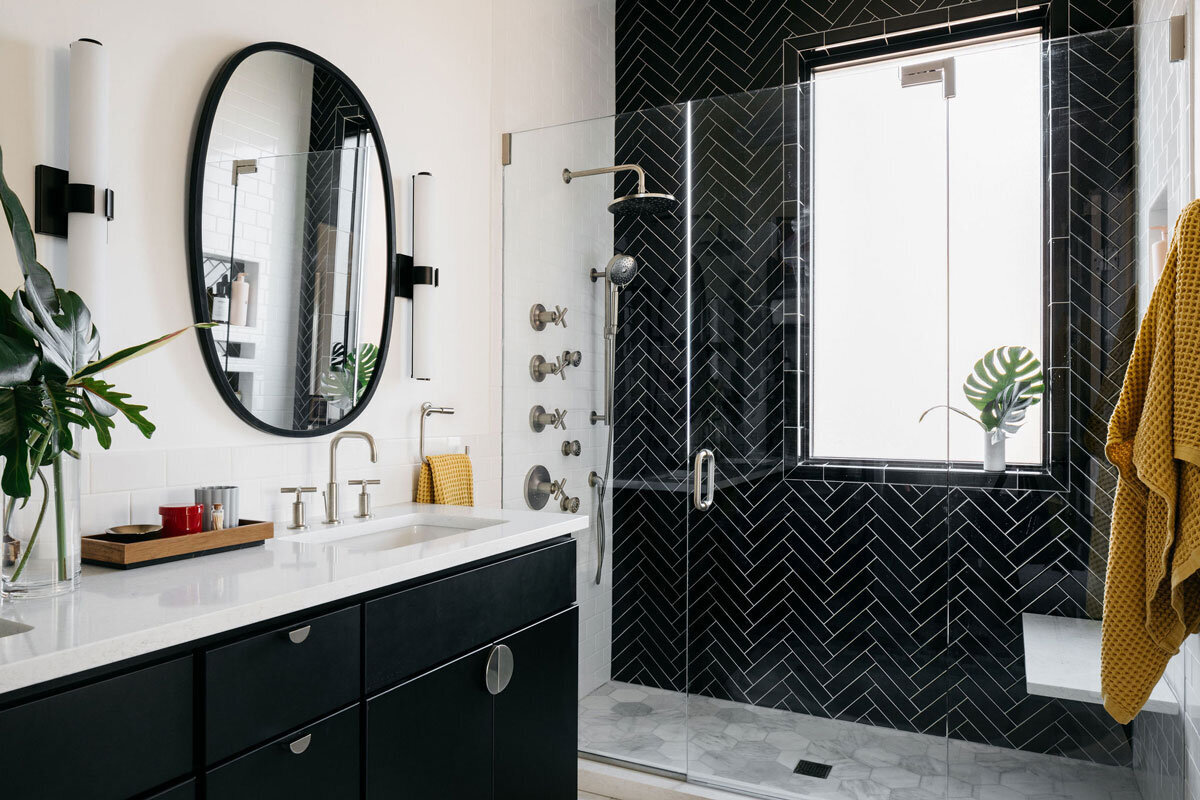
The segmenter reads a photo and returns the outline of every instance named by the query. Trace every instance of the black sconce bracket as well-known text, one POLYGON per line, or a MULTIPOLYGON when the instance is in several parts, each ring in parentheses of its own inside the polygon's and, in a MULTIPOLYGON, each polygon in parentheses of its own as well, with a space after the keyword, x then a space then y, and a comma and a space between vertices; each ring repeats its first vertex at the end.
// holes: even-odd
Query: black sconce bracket
POLYGON ((395 257, 395 296, 411 299, 413 298, 413 284, 439 286, 439 270, 432 267, 415 267, 412 256, 398 252, 395 257))
MULTIPOLYGON (((70 183, 68 171, 44 165, 36 165, 35 170, 35 213, 34 228, 37 233, 64 238, 68 236, 67 213, 95 213, 96 186, 90 184, 70 183)), ((114 217, 115 194, 110 188, 103 191, 103 213, 106 219, 111 221, 114 217)))

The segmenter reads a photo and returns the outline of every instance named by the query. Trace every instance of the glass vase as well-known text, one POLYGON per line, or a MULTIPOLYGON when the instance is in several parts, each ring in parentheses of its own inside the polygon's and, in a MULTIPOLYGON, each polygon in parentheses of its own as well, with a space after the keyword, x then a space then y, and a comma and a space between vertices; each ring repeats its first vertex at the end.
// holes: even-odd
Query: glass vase
POLYGON ((70 592, 77 587, 81 568, 80 495, 80 460, 64 452, 50 465, 44 466, 31 476, 32 495, 27 499, 3 497, 3 535, 0 544, 0 595, 7 599, 46 597, 70 592))

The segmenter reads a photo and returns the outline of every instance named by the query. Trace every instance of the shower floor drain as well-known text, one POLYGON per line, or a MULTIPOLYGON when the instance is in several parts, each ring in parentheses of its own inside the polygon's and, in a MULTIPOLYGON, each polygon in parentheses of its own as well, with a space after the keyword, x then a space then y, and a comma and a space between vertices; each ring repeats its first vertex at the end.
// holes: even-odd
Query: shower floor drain
POLYGON ((832 769, 831 765, 805 760, 800 760, 793 771, 796 774, 813 777, 821 779, 826 779, 830 774, 832 769))

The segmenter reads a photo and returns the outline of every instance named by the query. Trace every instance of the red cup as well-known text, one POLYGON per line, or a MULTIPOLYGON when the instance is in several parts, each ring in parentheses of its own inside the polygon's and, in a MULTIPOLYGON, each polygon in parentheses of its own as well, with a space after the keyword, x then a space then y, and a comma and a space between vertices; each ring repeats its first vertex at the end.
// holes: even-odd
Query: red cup
POLYGON ((186 535, 201 532, 202 528, 202 505, 196 504, 161 505, 158 510, 162 518, 163 536, 169 537, 186 535))

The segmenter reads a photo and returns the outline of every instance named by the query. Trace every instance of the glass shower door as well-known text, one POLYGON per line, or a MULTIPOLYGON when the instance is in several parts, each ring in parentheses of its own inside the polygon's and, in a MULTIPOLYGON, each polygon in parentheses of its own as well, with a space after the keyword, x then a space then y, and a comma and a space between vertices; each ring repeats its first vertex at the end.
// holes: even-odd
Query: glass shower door
POLYGON ((662 218, 615 217, 606 210, 615 197, 631 194, 635 185, 630 174, 579 177, 565 184, 561 172, 632 163, 644 167, 651 190, 681 194, 686 156, 683 108, 664 108, 512 134, 511 162, 504 170, 503 500, 505 507, 561 512, 561 498, 528 498, 529 474, 540 467, 552 482, 565 481, 564 498, 580 500, 577 514, 590 522, 577 536, 576 594, 580 608, 578 746, 582 756, 678 775, 685 775, 686 607, 686 286, 684 214, 662 218), (613 421, 591 419, 605 411, 605 281, 591 279, 620 251, 638 261, 638 273, 619 295, 613 421), (602 506, 593 483, 604 478, 609 431, 614 434, 612 465, 602 506), (534 364, 554 364, 577 351, 580 358, 562 373, 544 374, 534 364), (534 409, 554 417, 554 424, 531 426, 534 409))
POLYGON ((925 777, 935 797, 945 788, 945 576, 947 412, 921 417, 925 408, 946 402, 946 102, 940 81, 904 87, 896 63, 857 65, 796 86, 689 103, 690 453, 712 452, 701 462, 697 496, 688 506, 688 779, 778 798, 888 797, 893 789, 920 790, 925 777))

